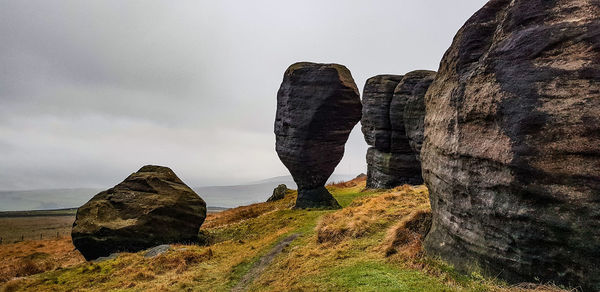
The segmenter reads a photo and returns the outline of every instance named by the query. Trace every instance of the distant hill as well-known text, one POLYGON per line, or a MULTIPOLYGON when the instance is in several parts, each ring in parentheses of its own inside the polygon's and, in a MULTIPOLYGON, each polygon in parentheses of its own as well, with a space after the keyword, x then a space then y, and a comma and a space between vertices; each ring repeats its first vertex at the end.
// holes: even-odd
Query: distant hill
MULTIPOLYGON (((211 206, 218 206, 231 208, 239 206, 248 205, 254 203, 266 201, 272 194, 273 189, 280 184, 286 184, 289 189, 296 189, 297 187, 291 176, 287 176, 280 176, 253 182, 243 185, 221 186, 195 187, 193 189, 211 206)), ((332 182, 347 181, 357 176, 353 175, 332 175, 328 182, 332 182)))
POLYGON ((38 190, 16 191, 0 191, 0 211, 14 211, 37 210, 64 209, 69 208, 78 207, 86 202, 93 196, 102 190, 101 189, 85 188, 75 188, 71 189, 46 189, 38 190))
MULTIPOLYGON (((96 194, 104 189, 84 188, 73 188, 71 189, 50 189, 19 191, 0 191, 0 211, 50 210, 55 209, 75 208, 81 206, 96 194)), ((271 194, 273 189, 279 184, 286 184, 288 188, 295 189, 296 185, 290 175, 271 178, 240 185, 222 186, 212 186, 192 187, 207 203, 208 206, 230 208, 265 201, 271 194)), ((356 175, 332 175, 329 181, 337 182, 350 180, 356 175)))

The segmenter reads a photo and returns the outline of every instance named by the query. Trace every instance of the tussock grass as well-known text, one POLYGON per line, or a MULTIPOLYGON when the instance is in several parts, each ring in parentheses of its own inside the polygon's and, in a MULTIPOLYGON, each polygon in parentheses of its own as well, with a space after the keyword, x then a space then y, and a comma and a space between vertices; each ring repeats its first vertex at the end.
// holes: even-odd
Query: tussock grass
POLYGON ((75 251, 70 238, 63 238, 59 239, 26 241, 10 244, 4 244, 0 246, 0 284, 16 277, 22 277, 66 267, 84 262, 83 257, 76 251, 75 251))
POLYGON ((432 215, 430 210, 416 210, 411 213, 389 229, 381 247, 387 257, 397 253, 406 258, 413 258, 420 255, 422 252, 422 242, 424 238, 429 231, 431 226, 432 215))
POLYGON ((338 243, 347 238, 358 238, 382 229, 392 220, 401 218, 414 210, 427 210, 429 206, 426 190, 413 191, 410 186, 403 186, 393 191, 376 196, 371 196, 355 200, 346 208, 334 213, 328 214, 323 216, 316 227, 317 239, 318 243, 323 243, 327 242, 338 243))
MULTIPOLYGON (((143 253, 123 253, 114 259, 96 263, 89 263, 78 260, 65 267, 3 283, 3 291, 229 291, 249 272, 254 264, 282 239, 297 232, 300 236, 274 258, 270 265, 247 286, 248 291, 548 291, 564 291, 553 285, 527 285, 513 286, 475 274, 466 275, 457 272, 450 266, 441 261, 424 257, 421 242, 430 222, 428 195, 426 187, 403 186, 391 190, 365 191, 365 178, 326 186, 343 208, 339 210, 291 210, 297 192, 289 192, 282 201, 256 204, 209 215, 201 233, 209 239, 208 246, 186 245, 173 245, 171 250, 154 258, 144 258, 143 253)), ((59 251, 39 250, 40 254, 30 256, 37 261, 47 256, 43 252, 53 257, 61 253, 67 255, 63 246, 59 251)), ((36 243, 26 246, 30 248, 44 243, 36 243)), ((21 251, 21 257, 31 254, 21 251)))
POLYGON ((287 209, 291 207, 295 201, 297 194, 297 192, 293 190, 288 190, 284 199, 273 202, 266 202, 253 204, 251 205, 228 209, 218 213, 208 214, 207 218, 202 226, 202 229, 208 229, 223 226, 258 217, 266 213, 282 209, 287 209))

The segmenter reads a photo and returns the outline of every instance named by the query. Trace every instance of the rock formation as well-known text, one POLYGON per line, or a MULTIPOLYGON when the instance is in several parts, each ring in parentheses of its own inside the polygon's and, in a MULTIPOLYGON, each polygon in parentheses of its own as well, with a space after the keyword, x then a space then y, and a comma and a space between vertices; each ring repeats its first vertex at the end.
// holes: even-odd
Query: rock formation
POLYGON ((425 100, 424 102, 425 94, 436 76, 436 72, 432 71, 420 71, 419 74, 421 78, 419 80, 415 85, 410 95, 406 96, 406 101, 404 105, 403 116, 403 122, 406 136, 410 146, 417 159, 420 160, 420 154, 424 137, 425 100))
POLYGON ((87 260, 95 259, 116 252, 124 251, 133 252, 163 244, 181 242, 196 242, 198 238, 198 231, 206 217, 206 203, 191 189, 182 182, 171 169, 166 167, 147 165, 131 175, 114 187, 96 195, 89 201, 78 209, 72 232, 72 238, 75 246, 87 260))
POLYGON ((379 150, 374 147, 370 147, 367 152, 366 156, 368 169, 367 184, 367 188, 392 188, 400 185, 407 184, 417 185, 424 183, 420 175, 420 165, 413 153, 408 154, 384 152, 379 150))
POLYGON ((390 118, 390 107, 395 89, 404 76, 401 75, 377 75, 367 80, 363 89, 362 108, 361 128, 367 144, 385 152, 389 152, 391 147, 392 129, 390 118))
POLYGON ((284 198, 286 193, 288 189, 286 185, 284 184, 280 184, 274 189, 272 194, 267 201, 267 202, 271 202, 280 200, 284 198))
POLYGON ((360 120, 362 108, 358 90, 349 70, 345 66, 334 64, 320 64, 303 62, 291 65, 285 72, 283 81, 277 95, 277 110, 275 123, 276 149, 280 159, 289 170, 298 186, 298 196, 295 207, 299 208, 320 207, 340 207, 337 202, 324 186, 326 182, 343 156, 345 144, 353 127, 360 120))
POLYGON ((600 7, 597 1, 583 0, 534 1, 528 0, 494 0, 489 2, 461 28, 443 59, 437 76, 426 96, 425 140, 421 154, 424 178, 429 189, 434 222, 424 244, 428 253, 438 255, 462 269, 478 267, 487 273, 512 281, 549 281, 600 292, 600 127, 600 7))
POLYGON ((399 75, 378 75, 367 80, 363 93, 363 114, 361 122, 364 136, 367 143, 372 146, 367 153, 368 174, 367 183, 367 188, 390 188, 404 184, 422 184, 420 163, 417 158, 420 147, 416 141, 422 138, 424 111, 423 97, 436 72, 419 70, 411 72, 403 76, 399 75), (412 112, 416 109, 420 112, 412 112), (422 104, 422 108, 417 107, 422 104), (407 136, 409 132, 411 136, 407 136))

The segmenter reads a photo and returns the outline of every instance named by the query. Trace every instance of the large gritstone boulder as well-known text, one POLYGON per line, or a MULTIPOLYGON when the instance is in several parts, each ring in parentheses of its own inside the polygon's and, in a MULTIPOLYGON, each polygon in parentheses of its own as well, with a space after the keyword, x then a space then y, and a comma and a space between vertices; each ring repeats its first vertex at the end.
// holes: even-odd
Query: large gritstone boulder
POLYGON ((424 132, 425 104, 424 98, 427 91, 436 76, 436 72, 432 71, 418 71, 420 76, 410 95, 406 96, 406 101, 404 105, 403 120, 405 132, 407 138, 410 146, 417 159, 420 159, 420 153, 424 137, 424 132))
MULTIPOLYGON (((405 115, 409 115, 410 133, 417 137, 418 118, 413 118, 419 113, 413 113, 414 105, 419 101, 424 104, 423 99, 429 85, 433 79, 435 71, 412 71, 404 76, 398 75, 378 75, 367 80, 363 93, 363 114, 361 122, 364 136, 367 143, 372 146, 367 153, 368 174, 367 183, 367 188, 391 188, 404 184, 422 184, 420 161, 418 161, 417 146, 407 135, 407 129, 405 123, 405 115), (415 145, 411 148, 411 143, 415 145)), ((420 125, 421 132, 423 128, 421 118, 420 125)))
POLYGON ((512 281, 542 281, 581 287, 591 291, 600 291, 600 142, 600 4, 591 0, 495 0, 489 2, 461 28, 443 59, 437 76, 426 96, 425 139, 421 155, 425 180, 429 189, 433 216, 432 228, 425 241, 425 248, 431 254, 439 255, 461 269, 478 267, 487 273, 512 281))
POLYGON ((193 191, 180 180, 171 169, 165 167, 148 165, 143 167, 137 172, 132 174, 119 184, 112 188, 95 195, 92 199, 78 209, 72 232, 72 238, 75 246, 88 261, 120 251, 134 252, 162 244, 182 242, 197 242, 199 229, 206 217, 206 203, 193 191))
POLYGON ((377 75, 367 80, 363 89, 361 127, 366 143, 382 151, 389 152, 391 145, 392 129, 390 119, 390 106, 394 93, 396 87, 403 77, 402 75, 377 75))
POLYGON ((367 188, 392 188, 400 185, 407 184, 417 185, 423 183, 423 179, 414 175, 415 169, 415 165, 420 165, 414 154, 404 154, 384 152, 379 150, 374 147, 370 147, 367 152, 366 158, 367 162, 367 188))
POLYGON ((275 124, 276 150, 281 160, 291 173, 298 187, 298 196, 295 207, 300 208, 318 207, 333 208, 340 207, 337 202, 324 186, 326 182, 343 156, 345 144, 352 129, 360 119, 362 108, 358 90, 349 70, 345 66, 334 64, 320 64, 304 62, 291 65, 285 72, 283 81, 277 95, 277 110, 275 124))

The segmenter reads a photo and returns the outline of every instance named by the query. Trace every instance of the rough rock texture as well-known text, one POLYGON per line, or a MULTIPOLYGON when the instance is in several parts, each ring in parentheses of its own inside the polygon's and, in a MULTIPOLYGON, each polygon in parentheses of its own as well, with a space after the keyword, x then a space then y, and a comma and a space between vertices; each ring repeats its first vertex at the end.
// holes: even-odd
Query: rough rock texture
POLYGON ((165 253, 171 249, 171 245, 167 244, 161 244, 163 245, 156 246, 149 249, 144 253, 144 257, 147 258, 152 258, 160 255, 165 253))
POLYGON ((600 3, 592 0, 492 0, 467 21, 444 56, 437 76, 426 96, 425 140, 421 154, 425 179, 429 189, 434 218, 432 228, 425 241, 426 250, 431 254, 436 254, 465 270, 477 266, 487 273, 512 281, 549 281, 600 292, 600 147, 600 3))
POLYGON ((392 128, 390 120, 390 106, 394 93, 396 87, 403 77, 402 75, 377 75, 367 80, 363 89, 361 128, 367 144, 385 152, 389 152, 391 145, 392 128))
POLYGON ((179 179, 172 170, 166 167, 148 165, 143 167, 137 172, 132 174, 119 184, 112 188, 95 195, 92 199, 78 209, 72 232, 72 238, 75 246, 87 260, 98 258, 116 252, 124 251, 133 252, 168 243, 183 242, 198 242, 198 231, 206 216, 206 203, 192 190, 179 179))
POLYGON ((339 207, 338 203, 324 187, 327 180, 343 156, 345 144, 352 129, 360 119, 362 108, 358 90, 349 70, 344 66, 336 64, 320 64, 303 62, 291 65, 285 72, 283 81, 277 95, 277 110, 275 123, 276 149, 281 160, 291 173, 298 186, 298 197, 296 203, 296 208, 321 207, 339 207))
POLYGON ((407 184, 417 185, 423 183, 420 173, 420 168, 415 169, 415 165, 420 166, 419 162, 414 154, 405 154, 382 152, 374 147, 370 147, 367 152, 367 188, 382 189, 392 188, 400 185, 407 184))
POLYGON ((403 184, 418 184, 423 183, 420 164, 416 150, 421 148, 414 140, 422 137, 424 106, 423 97, 436 72, 420 70, 408 73, 404 76, 398 75, 378 75, 367 80, 363 93, 363 115, 361 121, 363 134, 367 143, 373 147, 367 153, 368 174, 367 183, 367 188, 391 188, 403 184), (412 112, 418 105, 419 100, 423 106, 419 113, 412 112), (405 126, 405 121, 409 122, 409 128, 405 126), (406 136, 410 132, 411 136, 406 136))
MULTIPOLYGON (((424 98, 427 91, 436 76, 436 72, 432 71, 416 71, 420 77, 412 90, 412 93, 406 97, 406 101, 404 105, 403 122, 406 136, 412 151, 416 154, 418 161, 420 158, 420 154, 424 137, 425 102, 424 98)), ((411 76, 408 73, 407 76, 411 76)))
POLYGON ((276 201, 280 200, 284 198, 286 193, 288 189, 286 185, 284 184, 280 184, 274 189, 272 194, 270 198, 266 201, 269 202, 276 201))

